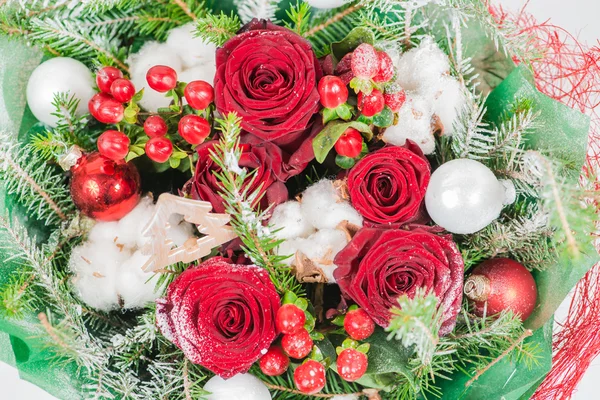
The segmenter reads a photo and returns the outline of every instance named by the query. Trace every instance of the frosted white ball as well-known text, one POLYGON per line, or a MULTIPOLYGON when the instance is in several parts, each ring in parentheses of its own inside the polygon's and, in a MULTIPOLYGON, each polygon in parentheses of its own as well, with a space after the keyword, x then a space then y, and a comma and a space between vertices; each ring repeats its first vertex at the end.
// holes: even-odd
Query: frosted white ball
POLYGON ((238 374, 229 379, 225 380, 218 376, 215 376, 208 380, 204 387, 205 390, 212 393, 206 396, 206 400, 271 400, 271 396, 267 387, 257 378, 250 374, 238 374))
POLYGON ((337 8, 342 6, 350 1, 351 0, 307 0, 307 3, 311 6, 317 8, 324 9, 328 9, 337 8))
MULTIPOLYGON (((176 52, 182 60, 184 68, 189 68, 200 65, 209 64, 215 65, 216 45, 211 43, 205 43, 203 39, 194 36, 195 26, 192 22, 171 30, 165 43, 176 52)), ((212 77, 210 81, 212 85, 212 77)))
POLYGON ((442 165, 432 174, 425 198, 426 208, 433 221, 450 232, 460 234, 469 234, 479 231, 498 218, 507 198, 506 188, 495 176, 491 170, 477 161, 466 159, 456 159, 442 165))
POLYGON ((58 118, 50 114, 55 113, 55 108, 52 104, 55 95, 62 92, 68 92, 80 100, 76 115, 84 115, 88 109, 88 102, 95 93, 94 87, 95 83, 92 72, 82 63, 74 59, 65 57, 57 57, 46 61, 38 66, 33 72, 29 79, 26 92, 28 105, 35 117, 40 121, 52 127, 56 126, 58 118))

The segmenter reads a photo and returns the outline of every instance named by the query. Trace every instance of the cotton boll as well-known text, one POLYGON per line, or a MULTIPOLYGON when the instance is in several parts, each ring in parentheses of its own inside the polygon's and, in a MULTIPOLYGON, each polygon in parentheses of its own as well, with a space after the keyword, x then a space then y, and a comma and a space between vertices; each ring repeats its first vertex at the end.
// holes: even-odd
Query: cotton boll
POLYGON ((161 293, 155 291, 156 287, 156 275, 151 272, 147 273, 142 270, 143 265, 145 264, 149 257, 138 250, 133 255, 120 265, 115 282, 116 286, 116 291, 120 296, 123 302, 123 307, 127 309, 136 308, 140 308, 160 297, 161 293))
POLYGON ((450 69, 449 59, 431 37, 425 37, 417 48, 414 48, 403 54, 397 65, 397 81, 405 90, 421 92, 421 93, 430 92, 439 85, 439 81, 443 75, 448 73, 450 69))
POLYGON ((194 67, 186 70, 179 74, 179 80, 188 83, 197 80, 202 80, 207 82, 213 85, 214 79, 216 72, 216 66, 213 62, 213 64, 207 64, 199 66, 194 67))
POLYGON ((303 247, 304 242, 308 239, 300 238, 295 239, 288 239, 284 241, 278 246, 276 250, 276 254, 280 256, 291 256, 283 261, 287 266, 291 266, 295 261, 295 254, 299 248, 303 247))
POLYGON ((466 102, 465 89, 457 80, 449 76, 445 76, 442 80, 440 88, 440 92, 433 103, 433 112, 439 119, 443 127, 442 133, 446 135, 450 135, 454 133, 453 124, 459 120, 460 114, 466 102))
POLYGON ((333 264, 333 260, 339 251, 340 251, 348 244, 348 239, 344 231, 337 229, 322 229, 309 237, 304 241, 300 243, 299 250, 314 262, 317 266, 321 268, 326 276, 329 283, 336 282, 332 272, 338 267, 333 264))
POLYGON ((383 136, 383 140, 387 143, 399 146, 405 145, 406 139, 414 141, 426 155, 435 152, 435 142, 431 126, 432 114, 431 104, 423 96, 408 95, 405 103, 399 111, 398 119, 398 123, 386 129, 383 136))
MULTIPOLYGON (((134 247, 138 245, 141 238, 143 238, 142 231, 151 219, 155 207, 152 198, 146 197, 141 199, 138 205, 128 214, 119 221, 118 222, 118 236, 117 243, 130 247, 134 247)), ((145 237, 144 243, 148 240, 145 237)))
POLYGON ((88 237, 88 241, 97 242, 109 242, 111 241, 116 242, 118 239, 117 235, 118 229, 118 221, 114 221, 112 222, 99 222, 94 225, 93 229, 89 232, 88 237))
MULTIPOLYGON (((200 65, 210 64, 215 65, 216 45, 204 42, 203 38, 195 37, 194 33, 195 27, 193 23, 189 23, 180 27, 170 30, 166 43, 171 49, 177 53, 182 60, 185 69, 200 65)), ((212 83, 214 76, 213 72, 213 78, 208 82, 212 83)))
POLYGON ((302 212, 309 222, 317 229, 334 229, 344 220, 356 225, 362 226, 362 218, 358 212, 351 206, 349 202, 342 199, 335 188, 331 180, 324 179, 313 185, 306 190, 303 195, 301 205, 302 212))
POLYGON ((204 390, 211 393, 205 396, 207 400, 271 400, 271 396, 267 387, 257 378, 250 374, 238 374, 226 380, 218 376, 215 376, 208 380, 204 386, 204 390))
POLYGON ((271 218, 269 222, 273 227, 273 230, 281 229, 275 234, 278 239, 290 239, 300 237, 306 237, 315 232, 314 228, 302 212, 300 203, 296 201, 289 201, 275 207, 271 218))

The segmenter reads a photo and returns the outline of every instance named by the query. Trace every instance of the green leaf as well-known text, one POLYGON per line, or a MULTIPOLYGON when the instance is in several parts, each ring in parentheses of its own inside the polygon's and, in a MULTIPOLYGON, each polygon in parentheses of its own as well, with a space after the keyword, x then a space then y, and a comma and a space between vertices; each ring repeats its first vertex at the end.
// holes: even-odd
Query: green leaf
POLYGON ((282 304, 294 304, 298 297, 297 298, 296 294, 290 291, 289 291, 287 292, 286 292, 282 300, 282 304))
POLYGON ((387 106, 385 106, 383 110, 379 113, 373 117, 373 124, 378 127, 382 128, 386 128, 392 125, 394 120, 394 114, 391 109, 387 106))
POLYGON ((356 349, 358 351, 362 353, 367 354, 370 348, 370 344, 368 343, 362 343, 364 344, 360 344, 356 349))
POLYGON ((345 55, 355 50, 360 44, 365 43, 373 45, 375 42, 375 35, 369 28, 363 27, 357 27, 352 29, 346 37, 339 42, 335 42, 330 45, 331 53, 337 63, 345 55))
POLYGON ((135 94, 132 99, 132 102, 137 103, 141 100, 142 100, 144 94, 144 90, 143 88, 135 94))
POLYGON ((356 160, 353 158, 342 156, 338 154, 336 157, 335 161, 338 166, 343 169, 349 169, 353 167, 356 163, 356 160))
POLYGON ((310 312, 305 310, 306 321, 304 325, 304 327, 308 332, 312 332, 314 329, 316 322, 315 318, 314 317, 310 312))
POLYGON ((361 114, 357 117, 356 121, 361 122, 367 125, 369 125, 373 124, 373 117, 369 117, 365 116, 362 114, 361 114))
POLYGON ((179 160, 181 159, 171 157, 170 159, 169 157, 169 163, 170 167, 175 169, 179 167, 181 161, 179 160))
POLYGON ((353 115, 353 107, 351 106, 347 103, 343 103, 343 104, 339 106, 335 109, 337 114, 340 119, 346 120, 346 121, 351 119, 353 115))
POLYGON ((311 331, 309 335, 313 341, 319 341, 324 340, 325 336, 321 333, 316 331, 311 331))
POLYGON ((354 77, 350 82, 349 86, 357 93, 361 92, 367 95, 371 93, 374 87, 373 83, 370 79, 366 79, 357 77, 354 77))
POLYGON ((339 137, 349 128, 353 128, 365 134, 364 136, 369 140, 371 139, 373 134, 369 126, 360 122, 354 121, 349 122, 337 121, 332 121, 326 125, 322 131, 313 139, 313 148, 316 160, 320 163, 324 161, 330 151, 334 146, 339 137))
POLYGON ((297 298, 295 302, 294 303, 297 307, 304 311, 306 311, 308 307, 308 301, 304 298, 297 298))
POLYGON ((336 109, 324 108, 322 112, 323 118, 323 124, 326 124, 331 121, 338 119, 339 117, 337 113, 336 109))
POLYGON ((331 322, 333 325, 340 326, 340 327, 344 325, 344 323, 345 315, 337 315, 331 322))

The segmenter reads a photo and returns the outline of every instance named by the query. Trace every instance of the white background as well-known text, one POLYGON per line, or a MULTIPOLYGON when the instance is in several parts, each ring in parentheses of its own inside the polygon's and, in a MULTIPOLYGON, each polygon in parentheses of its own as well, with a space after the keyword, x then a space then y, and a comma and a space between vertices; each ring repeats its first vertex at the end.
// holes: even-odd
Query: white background
MULTIPOLYGON (((600 0, 530 0, 527 9, 541 21, 551 18, 553 23, 566 29, 576 36, 583 42, 592 45, 597 44, 597 40, 600 36, 600 25, 598 21, 600 14, 600 0)), ((17 371, 7 365, 0 363, 0 389, 2 393, 1 397, 5 399, 26 400, 51 400, 55 398, 38 388, 26 382, 19 380, 17 371)), ((575 400, 586 400, 599 398, 598 389, 598 383, 600 379, 600 361, 596 361, 590 368, 579 386, 578 391, 574 397, 575 400)), ((525 4, 525 0, 504 0, 499 3, 504 5, 507 10, 517 10, 525 4)), ((559 321, 566 311, 566 302, 556 315, 559 321)))

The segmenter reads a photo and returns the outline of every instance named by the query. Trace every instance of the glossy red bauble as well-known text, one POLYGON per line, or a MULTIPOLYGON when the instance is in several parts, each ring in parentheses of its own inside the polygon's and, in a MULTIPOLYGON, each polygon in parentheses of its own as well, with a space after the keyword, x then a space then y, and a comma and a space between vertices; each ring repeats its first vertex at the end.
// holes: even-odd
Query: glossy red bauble
POLYGON ((351 69, 355 76, 361 78, 371 78, 376 75, 379 69, 379 58, 377 52, 373 46, 367 43, 362 43, 352 52, 351 69))
POLYGON ((122 103, 126 103, 130 101, 135 94, 135 88, 132 82, 129 80, 121 78, 116 80, 112 83, 110 91, 114 98, 116 100, 122 103))
POLYGON ((294 372, 294 382, 298 390, 305 394, 314 394, 319 392, 324 388, 326 381, 325 370, 322 364, 314 360, 309 360, 296 368, 294 372))
POLYGON ((145 146, 145 152, 148 157, 153 161, 160 163, 164 163, 169 159, 173 152, 173 145, 171 141, 167 138, 163 137, 156 137, 150 139, 145 146))
POLYGON ((361 378, 366 372, 368 365, 367 355, 355 349, 349 348, 342 351, 339 355, 336 362, 338 374, 346 381, 355 381, 361 378))
POLYGON ((265 375, 272 376, 277 376, 281 375, 288 369, 290 362, 288 356, 284 354, 284 353, 280 347, 273 345, 269 349, 265 355, 260 358, 259 362, 259 366, 261 370, 265 375))
POLYGON ((104 93, 111 93, 111 86, 114 81, 118 79, 123 78, 123 74, 118 68, 107 66, 100 69, 96 74, 96 83, 100 91, 104 93))
POLYGON ((361 133, 357 130, 353 128, 348 128, 336 142, 335 145, 335 149, 338 154, 345 157, 354 158, 359 156, 362 150, 363 139, 361 133))
POLYGON ((157 137, 161 137, 166 135, 168 131, 168 127, 166 123, 162 117, 157 115, 153 115, 148 117, 144 123, 144 130, 147 135, 151 138, 157 137))
POLYGON ((209 136, 211 128, 207 120, 197 115, 186 115, 180 119, 178 126, 179 133, 184 140, 193 145, 202 143, 209 136))
POLYGON ((97 142, 98 151, 102 155, 114 161, 123 160, 127 156, 129 149, 130 139, 122 132, 114 130, 108 130, 101 134, 97 142))
POLYGON ((214 100, 214 90, 212 86, 207 82, 201 80, 193 81, 188 83, 184 90, 184 94, 185 98, 188 103, 193 109, 200 110, 206 109, 214 100))
POLYGON ((382 93, 377 89, 373 89, 370 94, 365 94, 362 92, 358 94, 358 108, 364 116, 369 117, 373 116, 379 113, 384 109, 385 105, 385 101, 382 93))
POLYGON ((377 74, 373 77, 373 81, 378 83, 387 82, 393 78, 394 74, 394 68, 393 61, 387 53, 382 51, 377 51, 378 61, 378 70, 377 74))
POLYGON ((292 334, 298 331, 304 327, 306 320, 305 312, 295 305, 293 304, 285 304, 279 308, 276 317, 276 326, 279 332, 285 334, 292 334))
POLYGON ((106 124, 115 124, 120 122, 124 116, 124 109, 123 104, 112 98, 112 96, 102 93, 98 93, 91 98, 88 104, 88 108, 92 116, 99 121, 106 124))
POLYGON ((367 313, 362 309, 355 309, 347 312, 344 319, 344 328, 350 337, 355 340, 363 340, 371 336, 375 329, 375 323, 367 313))
POLYGON ((319 81, 318 90, 320 97, 320 101, 323 106, 331 109, 336 108, 346 102, 348 98, 348 90, 345 84, 338 76, 329 75, 324 77, 319 81))
POLYGON ((537 298, 537 287, 532 275, 522 264, 507 258, 496 258, 485 261, 475 268, 465 282, 464 289, 465 294, 474 306, 475 315, 482 316, 487 305, 486 315, 493 315, 505 310, 512 310, 515 314, 519 314, 523 321, 529 317, 535 306, 537 298))
POLYGON ((405 102, 406 98, 406 94, 404 90, 399 91, 395 93, 389 93, 384 94, 384 100, 386 105, 394 112, 398 112, 405 102))
POLYGON ((167 66, 161 65, 156 66, 152 67, 147 71, 146 78, 149 86, 156 91, 163 93, 167 92, 175 88, 177 84, 177 75, 176 71, 172 68, 167 66))
POLYGON ((302 329, 293 334, 284 335, 281 341, 281 345, 285 353, 292 358, 298 359, 302 359, 310 354, 313 345, 313 341, 310 336, 310 335, 306 329, 302 329))
POLYGON ((127 163, 122 160, 114 161, 107 158, 98 153, 83 155, 71 169, 72 174, 70 184, 70 190, 73 201, 77 207, 84 215, 100 221, 113 221, 118 220, 126 215, 138 204, 140 197, 140 176, 135 166, 131 163, 127 163))

